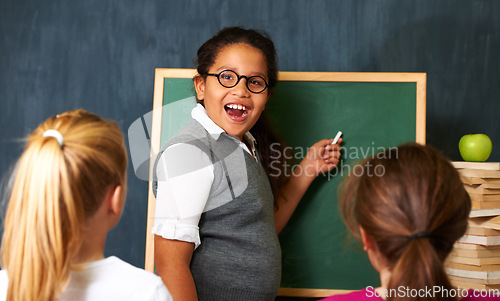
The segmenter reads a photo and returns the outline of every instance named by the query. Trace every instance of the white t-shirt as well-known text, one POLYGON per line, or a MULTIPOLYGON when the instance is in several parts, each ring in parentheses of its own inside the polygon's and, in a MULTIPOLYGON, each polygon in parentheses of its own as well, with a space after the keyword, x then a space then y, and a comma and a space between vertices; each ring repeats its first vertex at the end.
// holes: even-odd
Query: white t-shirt
MULTIPOLYGON (((67 288, 58 299, 60 301, 91 301, 108 300, 125 301, 161 301, 173 301, 172 297, 162 282, 161 278, 151 273, 133 266, 125 262, 114 256, 108 258, 89 263, 86 269, 79 271, 72 271, 70 275, 70 281, 67 288)), ((5 270, 0 270, 0 301, 5 301, 8 284, 8 278, 5 270)))

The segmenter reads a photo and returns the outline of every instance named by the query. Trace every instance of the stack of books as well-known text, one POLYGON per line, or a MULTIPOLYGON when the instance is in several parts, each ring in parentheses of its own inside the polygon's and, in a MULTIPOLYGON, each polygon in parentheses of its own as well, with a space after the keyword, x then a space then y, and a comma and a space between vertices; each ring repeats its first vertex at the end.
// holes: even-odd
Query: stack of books
POLYGON ((486 289, 500 289, 500 163, 452 162, 460 174, 465 187, 471 198, 472 206, 467 233, 455 245, 445 264, 447 273, 453 285, 463 288, 486 289))

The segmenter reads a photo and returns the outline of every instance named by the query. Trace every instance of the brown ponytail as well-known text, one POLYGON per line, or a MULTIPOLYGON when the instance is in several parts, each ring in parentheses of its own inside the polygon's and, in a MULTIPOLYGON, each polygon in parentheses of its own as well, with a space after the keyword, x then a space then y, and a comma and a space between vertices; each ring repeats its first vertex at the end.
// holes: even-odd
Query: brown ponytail
POLYGON ((83 227, 86 219, 94 214, 99 207, 109 186, 126 185, 125 173, 127 164, 126 153, 121 132, 114 122, 104 120, 93 114, 80 110, 75 110, 50 118, 39 126, 28 138, 26 148, 18 162, 13 185, 6 214, 4 231, 1 250, 2 268, 6 269, 9 279, 7 300, 56 300, 68 280, 71 261, 78 251, 83 239, 83 227), (44 137, 43 134, 50 129, 56 130, 63 136, 63 143, 59 144, 58 140, 53 137, 44 137))
MULTIPOLYGON (((392 274, 387 289, 395 292, 412 290, 414 294, 419 290, 428 290, 438 286, 442 291, 453 289, 444 271, 443 262, 451 251, 454 243, 466 232, 467 220, 471 207, 471 203, 457 172, 448 160, 431 147, 414 144, 406 144, 396 148, 390 149, 362 162, 363 172, 351 175, 344 184, 342 194, 339 201, 340 211, 350 230, 360 239, 358 227, 362 227, 368 235, 372 237, 392 274)), ((458 300, 450 297, 434 295, 414 296, 391 294, 387 300, 458 300)))

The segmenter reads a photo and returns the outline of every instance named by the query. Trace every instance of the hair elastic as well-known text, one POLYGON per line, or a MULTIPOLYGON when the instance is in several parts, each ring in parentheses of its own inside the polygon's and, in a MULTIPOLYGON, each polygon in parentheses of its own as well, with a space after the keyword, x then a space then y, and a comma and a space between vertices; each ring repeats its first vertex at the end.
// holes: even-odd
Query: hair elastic
POLYGON ((53 129, 48 129, 50 130, 46 130, 43 134, 43 137, 52 137, 56 139, 61 148, 63 147, 63 144, 64 142, 62 134, 58 131, 53 129))
POLYGON ((414 233, 407 238, 410 240, 412 240, 416 238, 429 238, 433 236, 428 232, 426 231, 419 231, 414 233))

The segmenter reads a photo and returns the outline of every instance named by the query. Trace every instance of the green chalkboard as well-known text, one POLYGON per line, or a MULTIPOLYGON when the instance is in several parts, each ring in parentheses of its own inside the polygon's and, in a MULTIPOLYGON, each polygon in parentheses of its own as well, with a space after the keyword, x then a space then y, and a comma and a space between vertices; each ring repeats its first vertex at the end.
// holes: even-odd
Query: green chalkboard
MULTIPOLYGON (((283 254, 282 292, 286 295, 294 295, 294 288, 306 290, 305 295, 320 296, 314 290, 354 290, 379 284, 378 276, 361 248, 345 245, 346 230, 339 216, 337 206, 337 187, 341 179, 351 171, 356 162, 381 150, 411 141, 425 143, 425 73, 334 73, 280 72, 279 82, 266 106, 265 112, 278 133, 295 153, 294 157, 299 161, 314 142, 324 138, 333 138, 340 129, 343 133, 342 158, 338 167, 327 174, 321 175, 314 181, 288 224, 279 235, 283 254)), ((195 106, 192 78, 195 70, 157 69, 157 82, 161 87, 155 87, 155 109, 161 108, 161 123, 153 123, 152 145, 157 139, 155 149, 163 144, 189 121, 191 108, 195 106)), ((291 172, 302 172, 296 169, 291 172)))

